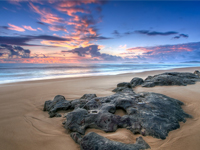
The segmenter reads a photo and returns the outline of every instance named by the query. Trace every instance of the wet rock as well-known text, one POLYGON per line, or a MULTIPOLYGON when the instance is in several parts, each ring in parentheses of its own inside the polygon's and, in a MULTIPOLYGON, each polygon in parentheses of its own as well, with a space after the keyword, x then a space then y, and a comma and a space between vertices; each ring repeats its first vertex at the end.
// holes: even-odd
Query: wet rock
POLYGON ((108 139, 93 132, 91 132, 82 138, 82 139, 80 143, 81 149, 84 150, 141 150, 150 148, 150 146, 144 141, 142 137, 137 138, 135 144, 125 144, 120 142, 112 141, 108 139))
POLYGON ((189 84, 195 84, 195 82, 200 81, 199 75, 198 77, 196 74, 191 73, 187 73, 171 72, 167 72, 165 73, 153 76, 149 76, 145 79, 143 84, 141 85, 144 87, 153 87, 158 85, 161 86, 166 85, 164 86, 171 85, 180 85, 185 86, 189 84))
POLYGON ((142 78, 134 77, 136 78, 133 78, 130 82, 132 88, 133 88, 140 85, 144 82, 142 78))

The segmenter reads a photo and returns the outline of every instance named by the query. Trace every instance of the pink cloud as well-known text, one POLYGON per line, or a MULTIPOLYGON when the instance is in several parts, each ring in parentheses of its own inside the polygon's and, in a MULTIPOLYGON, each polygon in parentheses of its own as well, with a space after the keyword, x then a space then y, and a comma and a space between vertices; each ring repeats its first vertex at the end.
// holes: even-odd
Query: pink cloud
POLYGON ((37 29, 43 31, 42 29, 38 27, 37 29))
POLYGON ((57 15, 50 12, 48 12, 44 9, 38 9, 40 8, 36 6, 31 3, 28 4, 30 4, 30 8, 35 12, 39 14, 40 14, 41 17, 40 20, 42 22, 50 24, 61 23, 65 22, 64 21, 64 19, 60 17, 57 16, 57 15))
POLYGON ((10 27, 8 29, 17 31, 22 32, 24 32, 26 30, 22 28, 12 24, 8 23, 8 24, 10 27))
POLYGON ((30 26, 26 26, 24 25, 23 27, 28 30, 33 31, 37 31, 37 29, 34 29, 30 26))
POLYGON ((66 28, 62 26, 49 26, 49 28, 48 26, 49 30, 54 31, 63 31, 68 32, 66 28))

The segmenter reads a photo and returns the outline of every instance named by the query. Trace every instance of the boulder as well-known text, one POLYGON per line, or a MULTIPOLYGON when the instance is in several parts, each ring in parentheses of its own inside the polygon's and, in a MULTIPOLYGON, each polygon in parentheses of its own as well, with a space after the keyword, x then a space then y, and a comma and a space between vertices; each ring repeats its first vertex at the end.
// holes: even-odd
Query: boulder
POLYGON ((140 85, 144 82, 142 78, 134 77, 136 78, 133 78, 130 82, 132 88, 133 88, 140 85))

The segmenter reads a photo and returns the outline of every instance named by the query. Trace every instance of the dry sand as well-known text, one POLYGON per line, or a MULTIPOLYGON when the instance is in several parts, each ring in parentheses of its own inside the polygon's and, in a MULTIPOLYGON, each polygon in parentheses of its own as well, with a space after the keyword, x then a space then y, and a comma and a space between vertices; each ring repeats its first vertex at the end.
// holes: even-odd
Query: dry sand
MULTIPOLYGON (((147 71, 149 72, 137 73, 133 74, 133 73, 110 76, 98 76, 92 77, 72 78, 48 80, 24 82, 0 85, 0 150, 76 150, 80 150, 79 145, 74 142, 62 125, 63 118, 48 118, 48 112, 42 112, 44 101, 53 99, 53 97, 59 94, 65 96, 67 100, 72 100, 80 97, 86 93, 94 93, 98 96, 107 96, 113 94, 111 90, 115 88, 117 83, 122 82, 129 82, 134 77, 140 77, 145 78, 149 75, 153 75, 167 71, 147 71)), ((177 99, 185 103, 183 110, 194 117, 191 119, 187 119, 186 123, 182 123, 180 128, 169 133, 168 137, 164 140, 157 139, 149 136, 144 137, 144 140, 150 145, 152 150, 200 150, 200 82, 194 85, 182 86, 159 86, 151 88, 146 88, 138 87, 133 90, 136 92, 157 92, 177 99)), ((94 131, 101 135, 110 139, 126 143, 133 143, 138 135, 133 135, 129 130, 123 129, 119 129, 113 133, 106 133, 100 130, 94 129, 88 129, 87 132, 94 131)), ((170 71, 189 72, 193 72, 197 69, 200 70, 200 66, 199 68, 186 68, 170 70, 170 71)), ((119 110, 115 113, 122 116, 125 111, 119 110)))

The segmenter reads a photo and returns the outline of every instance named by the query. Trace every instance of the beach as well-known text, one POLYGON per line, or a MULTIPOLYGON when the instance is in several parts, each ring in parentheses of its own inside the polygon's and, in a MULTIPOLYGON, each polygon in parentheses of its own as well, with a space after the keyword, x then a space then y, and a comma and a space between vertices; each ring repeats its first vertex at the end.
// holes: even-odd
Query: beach
MULTIPOLYGON (((43 111, 43 105, 46 100, 52 100, 57 95, 63 95, 68 100, 72 100, 80 98, 83 94, 96 94, 98 97, 112 95, 112 91, 119 82, 130 82, 131 79, 135 77, 140 77, 144 79, 148 76, 166 72, 190 72, 192 73, 196 70, 200 70, 200 67, 191 67, 189 68, 184 68, 165 70, 148 71, 139 73, 129 73, 116 75, 92 76, 66 78, 30 81, 4 84, 0 84, 0 149, 5 150, 35 150, 39 149, 46 150, 52 150, 56 149, 61 150, 78 150, 80 149, 79 145, 74 142, 65 128, 64 130, 62 122, 66 119, 62 117, 58 118, 49 118, 48 113, 43 111)), ((188 118, 185 123, 180 122, 180 128, 176 130, 171 131, 165 140, 157 139, 150 136, 144 136, 143 138, 150 146, 152 150, 200 150, 200 110, 199 112, 200 104, 200 82, 195 83, 197 84, 184 86, 159 86, 148 88, 142 87, 140 86, 133 89, 136 93, 141 92, 153 92, 162 94, 182 101, 185 105, 181 106, 185 112, 193 116, 193 118, 188 118)), ((110 139, 113 140, 125 143, 135 143, 137 137, 142 136, 132 134, 132 132, 124 128, 112 133, 106 133, 103 131, 96 129, 87 129, 86 134, 92 131, 110 139)), ((117 110, 116 114, 121 116, 126 113, 122 110, 117 110)))

